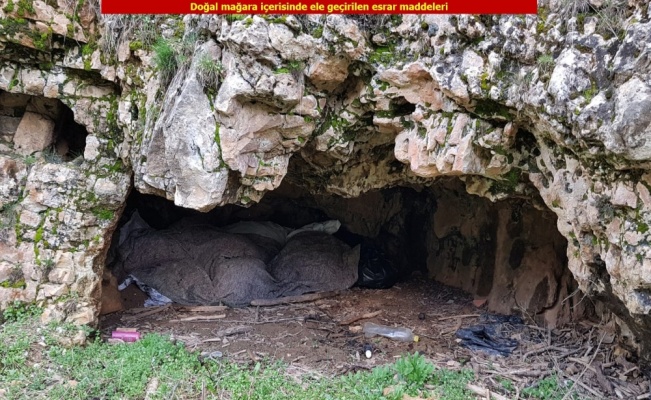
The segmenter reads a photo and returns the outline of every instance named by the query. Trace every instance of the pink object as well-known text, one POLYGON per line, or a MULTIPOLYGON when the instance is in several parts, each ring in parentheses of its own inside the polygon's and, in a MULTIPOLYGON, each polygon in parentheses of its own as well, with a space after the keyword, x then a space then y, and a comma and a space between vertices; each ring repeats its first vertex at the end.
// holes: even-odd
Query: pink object
POLYGON ((134 331, 123 331, 117 330, 112 332, 112 334, 111 338, 114 339, 119 339, 124 341, 125 342, 134 342, 140 339, 142 335, 138 332, 134 331))

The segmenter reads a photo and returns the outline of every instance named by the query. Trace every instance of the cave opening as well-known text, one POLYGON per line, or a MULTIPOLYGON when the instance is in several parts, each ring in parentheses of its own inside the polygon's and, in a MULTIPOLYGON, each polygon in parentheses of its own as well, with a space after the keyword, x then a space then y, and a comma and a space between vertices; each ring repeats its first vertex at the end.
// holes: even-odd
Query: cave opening
POLYGON ((73 111, 59 99, 8 92, 0 90, 0 145, 5 146, 24 156, 31 156, 35 154, 42 154, 48 162, 66 162, 71 161, 83 155, 88 134, 86 128, 75 121, 73 111))
MULTIPOLYGON (((335 220, 342 224, 331 236, 351 249, 359 248, 354 286, 384 289, 410 281, 435 282, 459 289, 468 294, 467 302, 499 314, 519 315, 537 323, 555 326, 583 316, 588 305, 582 301, 576 283, 567 267, 567 242, 556 229, 556 215, 532 200, 514 199, 492 202, 485 198, 468 194, 461 179, 444 178, 428 186, 397 187, 367 192, 356 198, 345 198, 333 195, 313 195, 303 188, 284 182, 277 190, 267 193, 261 201, 248 207, 228 205, 203 213, 178 207, 166 199, 133 191, 128 200, 107 259, 107 270, 113 273, 105 275, 103 312, 141 306, 146 297, 134 284, 118 294, 116 286, 127 278, 129 272, 118 267, 121 255, 117 249, 124 240, 124 229, 137 213, 150 229, 170 235, 189 227, 208 226, 220 229, 244 222, 272 223, 286 228, 288 232, 312 224, 335 220)), ((273 249, 264 262, 271 266, 282 250, 282 246, 273 249)), ((145 245, 167 247, 166 242, 157 239, 145 245)), ((204 234, 195 232, 194 241, 201 241, 204 234)), ((174 282, 182 280, 182 273, 177 273, 174 282)), ((142 253, 144 244, 137 244, 137 251, 142 253)), ((186 268, 181 264, 174 268, 186 268)))

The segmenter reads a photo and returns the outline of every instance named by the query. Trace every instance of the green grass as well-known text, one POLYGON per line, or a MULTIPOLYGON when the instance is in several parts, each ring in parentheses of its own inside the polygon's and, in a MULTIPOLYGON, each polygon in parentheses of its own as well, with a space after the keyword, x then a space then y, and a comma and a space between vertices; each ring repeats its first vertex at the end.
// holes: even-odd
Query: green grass
POLYGON ((537 384, 527 388, 523 389, 521 394, 527 398, 531 398, 543 400, 551 400, 562 399, 565 394, 565 390, 559 387, 557 378, 553 376, 550 376, 538 382, 537 384))
POLYGON ((161 38, 155 42, 153 46, 154 54, 153 60, 158 70, 162 77, 163 81, 170 80, 178 68, 177 53, 170 41, 163 38, 161 38))
POLYGON ((555 66, 555 60, 551 54, 542 54, 537 58, 536 62, 539 68, 540 73, 543 75, 551 74, 555 66))
POLYGON ((73 337, 80 329, 71 325, 56 324, 39 327, 33 307, 23 306, 17 318, 7 319, 0 329, 0 397, 8 399, 42 398, 53 399, 143 399, 148 389, 152 398, 171 398, 198 399, 205 391, 205 398, 251 399, 270 400, 280 399, 343 400, 402 399, 403 394, 454 400, 473 398, 464 386, 474 378, 470 369, 459 372, 437 369, 420 354, 406 355, 394 363, 366 371, 335 377, 325 377, 308 374, 301 377, 291 377, 285 364, 269 360, 251 365, 240 365, 226 359, 201 361, 197 355, 186 350, 184 346, 158 334, 149 334, 136 343, 110 345, 96 339, 81 347, 66 348, 60 338, 73 337), (392 391, 385 396, 382 391, 390 387, 392 391))
MULTIPOLYGON (((5 310, 3 311, 2 316, 3 321, 12 322, 21 322, 31 318, 39 316, 42 312, 41 308, 35 305, 19 301, 16 300, 8 304, 5 310)), ((24 279, 22 281, 24 284, 24 279)))
POLYGON ((221 62, 214 60, 209 54, 203 53, 199 58, 197 66, 197 77, 202 85, 207 88, 214 89, 218 89, 223 69, 221 62))
POLYGON ((114 215, 114 211, 101 207, 95 207, 91 209, 91 211, 100 221, 109 221, 113 219, 114 215))

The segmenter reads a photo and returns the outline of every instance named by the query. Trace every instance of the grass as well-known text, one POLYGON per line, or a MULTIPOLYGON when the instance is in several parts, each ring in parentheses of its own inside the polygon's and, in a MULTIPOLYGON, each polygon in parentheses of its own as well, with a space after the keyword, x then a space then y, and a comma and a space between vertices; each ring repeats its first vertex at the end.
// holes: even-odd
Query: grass
MULTIPOLYGON (((108 344, 100 340, 89 340, 85 346, 70 347, 66 339, 79 334, 81 328, 66 324, 53 324, 40 326, 37 321, 40 310, 36 306, 14 303, 4 314, 4 324, 0 326, 0 399, 138 399, 147 398, 279 400, 283 399, 312 400, 402 400, 408 397, 459 400, 477 398, 465 388, 475 378, 471 370, 454 371, 437 368, 420 354, 407 354, 390 364, 365 371, 334 377, 323 376, 317 372, 294 376, 287 365, 277 361, 267 360, 249 365, 238 364, 227 359, 206 360, 187 350, 183 344, 158 334, 146 334, 141 341, 130 344, 108 344)), ((562 398, 563 394, 555 378, 550 377, 521 392, 521 398, 554 400, 562 398)), ((507 392, 513 389, 511 382, 503 379, 502 384, 507 392)), ((86 328, 82 333, 92 336, 94 332, 86 328)))
POLYGON ((117 48, 126 41, 130 42, 130 50, 149 49, 160 37, 159 28, 164 16, 152 15, 102 15, 103 26, 102 37, 106 40, 103 40, 103 51, 108 54, 113 55, 117 52, 117 48))
POLYGON ((153 60, 162 78, 162 81, 166 82, 170 80, 178 68, 177 54, 170 41, 162 38, 160 38, 153 44, 154 55, 153 60))
POLYGON ((596 25, 596 32, 602 35, 607 40, 613 37, 617 37, 621 40, 624 36, 630 22, 628 18, 632 13, 632 9, 630 9, 626 0, 604 0, 600 6, 595 6, 588 0, 560 0, 554 3, 553 11, 554 11, 564 16, 564 21, 565 29, 569 32, 576 30, 583 33, 583 25, 585 18, 589 15, 597 18, 596 25), (573 18, 575 18, 577 27, 570 27, 567 22, 573 18))
POLYGON ((555 61, 554 60, 553 56, 550 54, 541 54, 537 59, 537 64, 539 67, 542 73, 550 73, 553 69, 555 61))
MULTIPOLYGON (((190 63, 198 38, 195 34, 190 35, 185 35, 182 40, 172 39, 160 38, 152 45, 153 53, 153 60, 164 86, 168 85, 174 76, 179 70, 187 67, 190 63)), ((221 68, 221 64, 216 64, 213 68, 216 70, 221 68)))
POLYGON ((17 212, 20 201, 15 199, 14 201, 6 203, 0 207, 0 230, 14 226, 17 218, 17 212))
POLYGON ((472 396, 464 387, 474 377, 470 370, 458 372, 437 369, 421 355, 406 355, 395 363, 367 371, 332 378, 312 376, 291 377, 285 364, 268 360, 251 365, 240 365, 227 360, 201 360, 197 354, 187 351, 183 344, 174 342, 162 335, 148 334, 136 343, 111 345, 99 340, 91 341, 85 346, 67 348, 61 338, 74 336, 79 329, 71 325, 53 324, 36 328, 38 315, 32 306, 13 306, 0 330, 0 389, 0 397, 8 399, 40 398, 55 399, 142 399, 147 392, 151 398, 201 398, 203 392, 206 398, 256 399, 315 399, 332 400, 402 399, 404 394, 427 397, 432 396, 448 399, 466 399, 472 396))
POLYGON ((101 207, 95 207, 91 209, 91 211, 99 220, 104 221, 109 221, 113 219, 114 215, 114 211, 101 207))
POLYGON ((204 53, 199 56, 197 67, 197 77, 200 83, 205 87, 211 89, 218 89, 223 68, 222 64, 218 60, 214 60, 208 53, 204 53))

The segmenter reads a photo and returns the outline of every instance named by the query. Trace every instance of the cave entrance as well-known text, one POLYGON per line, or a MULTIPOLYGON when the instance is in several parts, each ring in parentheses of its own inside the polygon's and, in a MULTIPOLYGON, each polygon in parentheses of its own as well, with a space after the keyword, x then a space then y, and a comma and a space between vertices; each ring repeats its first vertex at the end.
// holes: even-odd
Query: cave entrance
POLYGON ((17 93, 11 93, 0 90, 0 151, 11 150, 26 157, 36 154, 42 154, 48 162, 66 162, 83 155, 88 133, 84 127, 75 121, 73 111, 58 99, 54 99, 17 93))
MULTIPOLYGON (((468 194, 460 179, 442 179, 427 187, 398 187, 366 193, 357 198, 311 195, 301 188, 285 183, 277 190, 267 194, 261 202, 246 208, 230 205, 202 213, 177 207, 171 202, 159 197, 132 192, 108 258, 110 264, 116 262, 115 245, 121 242, 120 232, 136 211, 151 229, 168 232, 171 226, 180 229, 195 226, 223 227, 246 221, 271 222, 292 230, 311 224, 337 219, 342 225, 331 235, 351 248, 360 247, 357 287, 386 288, 414 279, 430 283, 434 281, 462 290, 468 294, 468 302, 496 313, 521 315, 538 323, 555 326, 582 315, 584 310, 576 285, 567 267, 567 244, 556 228, 555 214, 529 200, 511 199, 494 203, 484 198, 468 194)), ((128 307, 141 306, 145 296, 132 285, 122 296, 128 307)), ((124 280, 129 272, 109 266, 116 278, 113 283, 124 280)), ((264 261, 268 263, 280 251, 279 247, 264 261)), ((109 312, 121 306, 115 305, 107 308, 109 312)))

